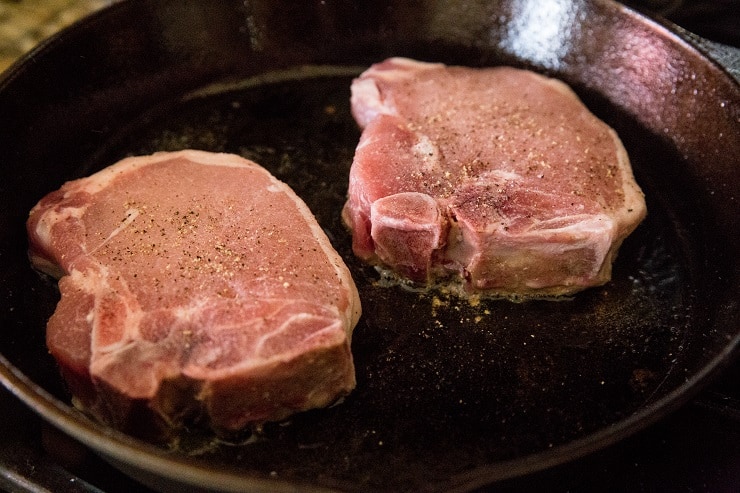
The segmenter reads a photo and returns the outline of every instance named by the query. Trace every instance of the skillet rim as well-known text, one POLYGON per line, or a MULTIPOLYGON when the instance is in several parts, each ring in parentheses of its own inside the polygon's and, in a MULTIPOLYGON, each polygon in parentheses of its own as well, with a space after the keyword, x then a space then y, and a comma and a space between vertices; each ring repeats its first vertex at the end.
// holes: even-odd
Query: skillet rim
MULTIPOLYGON (((312 491, 332 491, 319 487, 286 480, 261 478, 229 473, 228 468, 207 467, 180 456, 174 458, 158 448, 90 420, 67 404, 53 396, 29 378, 0 353, 0 382, 29 407, 54 425, 115 461, 121 461, 153 473, 167 472, 171 479, 187 479, 188 484, 203 484, 189 481, 204 473, 215 481, 223 491, 243 491, 247 485, 251 491, 294 491, 296 486, 312 491), (154 456, 160 468, 152 468, 152 457, 141 457, 141 451, 154 456), (187 469, 190 474, 170 470, 174 466, 187 469)), ((722 350, 697 372, 668 394, 609 426, 552 449, 505 461, 495 463, 455 476, 449 482, 453 492, 536 472, 577 459, 615 443, 649 426, 677 409, 697 394, 719 373, 736 359, 740 352, 740 328, 722 350)), ((650 27, 660 29, 663 35, 693 51, 733 81, 736 88, 740 88, 740 82, 730 69, 714 59, 699 42, 668 21, 651 18, 627 6, 607 0, 596 0, 598 4, 615 5, 623 12, 636 18, 650 27)), ((83 29, 98 16, 103 17, 110 9, 123 8, 120 4, 115 4, 89 16, 43 42, 13 64, 0 77, 0 92, 22 74, 24 67, 59 43, 72 31, 83 29)))

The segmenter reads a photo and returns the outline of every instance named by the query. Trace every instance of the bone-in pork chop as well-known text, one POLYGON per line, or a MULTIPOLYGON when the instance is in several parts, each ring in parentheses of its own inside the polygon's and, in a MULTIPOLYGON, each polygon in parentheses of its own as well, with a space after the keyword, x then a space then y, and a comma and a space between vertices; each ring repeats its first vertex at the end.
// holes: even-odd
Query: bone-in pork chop
POLYGON ((258 165, 235 155, 185 151, 127 158, 87 178, 71 181, 42 199, 31 212, 27 225, 33 266, 58 277, 61 299, 47 326, 47 342, 78 404, 105 422, 139 435, 175 429, 186 420, 203 419, 218 431, 230 431, 267 421, 280 420, 295 412, 328 405, 355 387, 355 374, 350 348, 351 333, 360 315, 360 301, 350 273, 305 204, 289 188, 258 165))
POLYGON ((343 215, 353 234, 354 254, 418 283, 451 283, 463 287, 464 292, 517 297, 565 295, 609 281, 613 261, 623 239, 633 231, 647 213, 643 194, 635 181, 627 154, 615 132, 591 113, 566 84, 528 71, 505 67, 478 69, 457 67, 393 58, 368 68, 351 86, 353 115, 363 130, 351 169, 348 196, 343 215))

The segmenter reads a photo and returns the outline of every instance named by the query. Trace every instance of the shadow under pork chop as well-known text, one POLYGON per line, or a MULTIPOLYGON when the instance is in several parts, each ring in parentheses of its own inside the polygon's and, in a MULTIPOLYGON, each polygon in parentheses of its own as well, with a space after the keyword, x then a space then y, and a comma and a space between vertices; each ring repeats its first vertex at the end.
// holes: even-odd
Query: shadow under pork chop
POLYGON ((47 326, 47 342, 78 404, 106 423, 139 435, 176 429, 186 420, 204 419, 216 430, 230 431, 266 421, 280 420, 295 412, 328 405, 355 387, 355 377, 350 345, 352 331, 360 315, 360 301, 350 273, 305 204, 289 188, 258 165, 235 155, 184 151, 125 159, 91 176, 67 183, 34 206, 27 223, 32 265, 59 278, 61 299, 47 326))
POLYGON ((350 172, 348 199, 342 215, 353 233, 353 250, 361 259, 390 269, 405 279, 424 284, 447 283, 463 287, 463 292, 515 297, 567 295, 608 281, 618 248, 646 215, 645 199, 633 176, 628 157, 616 133, 591 113, 566 84, 528 71, 505 67, 474 69, 393 58, 372 66, 352 82, 352 113, 363 131, 350 172))

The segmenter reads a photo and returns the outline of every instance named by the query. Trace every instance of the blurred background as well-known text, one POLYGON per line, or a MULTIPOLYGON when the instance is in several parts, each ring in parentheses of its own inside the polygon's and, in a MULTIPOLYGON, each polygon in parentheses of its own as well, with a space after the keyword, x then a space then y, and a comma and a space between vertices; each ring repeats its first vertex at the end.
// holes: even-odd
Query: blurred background
POLYGON ((646 13, 663 17, 696 34, 711 40, 740 48, 740 0, 623 0, 622 3, 646 13))
POLYGON ((0 0, 0 71, 4 70, 16 59, 34 47, 39 42, 86 15, 111 3, 111 0, 0 0))

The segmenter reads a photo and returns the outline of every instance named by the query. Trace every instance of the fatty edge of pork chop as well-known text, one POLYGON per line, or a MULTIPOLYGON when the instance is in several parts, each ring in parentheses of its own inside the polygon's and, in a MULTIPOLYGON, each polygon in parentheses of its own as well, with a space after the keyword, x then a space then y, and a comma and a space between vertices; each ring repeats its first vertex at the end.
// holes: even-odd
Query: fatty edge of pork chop
POLYGON ((508 297, 514 299, 568 295, 611 280, 612 263, 622 242, 647 215, 643 193, 634 178, 628 156, 616 132, 590 112, 566 83, 528 71, 507 67, 474 69, 392 57, 365 70, 351 85, 351 113, 363 131, 353 159, 343 219, 352 232, 355 255, 418 285, 443 285, 461 293, 508 297))
POLYGON ((158 440, 172 437, 181 426, 195 420, 206 423, 219 433, 228 434, 269 421, 278 421, 300 411, 329 405, 355 388, 355 377, 350 342, 361 311, 358 293, 348 269, 302 200, 287 186, 257 164, 235 155, 189 150, 128 158, 86 178, 68 182, 41 200, 31 211, 27 224, 32 265, 42 271, 59 278, 60 300, 47 326, 47 343, 78 406, 102 421, 132 434, 158 440))

